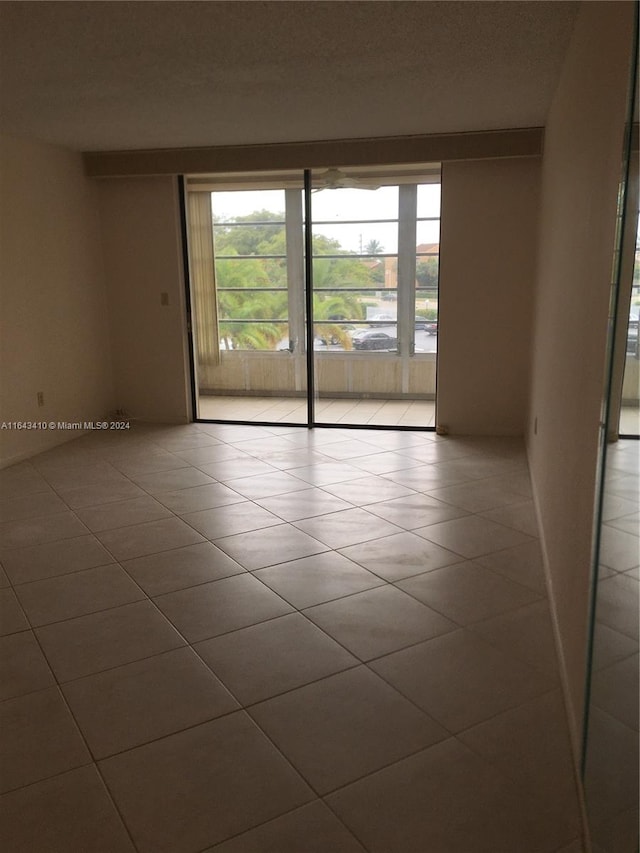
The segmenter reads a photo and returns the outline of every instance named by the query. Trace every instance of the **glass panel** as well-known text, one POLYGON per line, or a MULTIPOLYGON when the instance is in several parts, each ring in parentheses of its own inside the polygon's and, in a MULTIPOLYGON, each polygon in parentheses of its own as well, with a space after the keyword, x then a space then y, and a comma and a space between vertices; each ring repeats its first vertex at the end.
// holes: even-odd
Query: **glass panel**
POLYGON ((251 217, 257 220, 276 221, 284 222, 285 216, 285 192, 282 188, 277 190, 252 190, 218 191, 212 193, 212 209, 215 223, 242 221, 247 217, 251 217), (267 213, 262 217, 258 216, 262 213, 267 213))
POLYGON ((373 325, 368 329, 363 329, 353 332, 352 336, 352 347, 354 351, 379 352, 396 352, 398 343, 397 336, 397 325, 393 323, 385 321, 384 323, 380 323, 373 325))
MULTIPOLYGON (((249 258, 226 258, 220 259, 216 256, 215 265, 216 285, 218 290, 230 288, 280 288, 286 291, 287 285, 287 266, 286 257, 278 258, 265 258, 261 257, 249 258)), ((214 243, 214 251, 217 246, 217 239, 214 243)))
MULTIPOLYGON (((320 188, 320 172, 314 175, 312 196, 313 339, 317 423, 368 423, 372 425, 425 427, 434 424, 435 368, 440 185, 419 186, 405 181, 396 186, 320 188)), ((303 191, 287 176, 260 176, 252 188, 250 176, 235 176, 238 189, 233 189, 233 175, 193 181, 189 195, 189 236, 200 417, 224 420, 224 394, 233 398, 233 420, 239 419, 243 394, 251 402, 248 419, 304 423, 306 411, 307 329, 305 316, 303 191), (277 180, 286 181, 287 188, 277 188, 277 180)), ((358 182, 358 178, 335 172, 336 181, 358 182)))
POLYGON ((351 254, 369 257, 384 254, 397 254, 397 223, 382 223, 360 222, 352 224, 337 224, 318 223, 314 222, 314 239, 313 243, 314 255, 334 255, 351 254))
POLYGON ((285 228, 278 224, 263 223, 248 223, 219 224, 215 222, 215 232, 216 254, 218 258, 256 256, 286 258, 285 228))
POLYGON ((418 221, 416 231, 416 241, 417 247, 420 252, 429 254, 434 251, 433 246, 437 254, 440 237, 440 225, 439 220, 426 220, 424 221, 418 221))
POLYGON ((389 266, 390 259, 386 258, 374 259, 365 259, 348 257, 332 258, 325 258, 315 256, 313 262, 314 289, 332 288, 351 289, 356 288, 362 290, 370 289, 375 291, 381 289, 385 286, 385 271, 389 266))
POLYGON ((431 217, 417 222, 416 229, 416 285, 415 308, 415 353, 437 353, 438 329, 438 303, 440 222, 439 217, 441 189, 439 184, 419 185, 417 203, 418 217, 431 217))
POLYGON ((417 200, 420 196, 425 216, 439 216, 439 185, 424 192, 413 183, 371 190, 345 189, 316 190, 312 195, 315 412, 316 423, 427 427, 434 423, 436 333, 427 328, 426 320, 437 316, 437 262, 439 247, 439 221, 417 221, 417 200), (414 265, 417 259, 428 266, 421 270, 423 288, 414 265))
POLYGON ((368 294, 350 290, 327 290, 315 291, 313 299, 314 323, 323 322, 337 322, 357 324, 367 320, 375 303, 368 294))
POLYGON ((635 251, 629 308, 629 315, 627 327, 619 424, 618 430, 621 435, 638 437, 640 433, 640 343, 639 339, 640 311, 640 219, 636 232, 636 240, 635 251))
POLYGON ((440 183, 431 183, 429 184, 422 184, 418 186, 417 195, 417 218, 434 217, 439 219, 440 215, 441 199, 441 187, 440 183))
POLYGON ((397 218, 398 200, 398 186, 381 187, 374 191, 359 189, 313 190, 313 214, 314 222, 342 222, 347 221, 366 222, 372 220, 389 219, 397 218))
POLYGON ((288 323, 268 323, 248 320, 244 321, 240 320, 228 321, 221 320, 219 325, 220 343, 221 350, 280 351, 289 347, 288 332, 288 323))
MULTIPOLYGON (((426 289, 420 288, 416 289, 415 308, 415 353, 437 353, 438 327, 438 294, 436 277, 434 289, 426 289)), ((420 271, 416 277, 420 281, 420 271)))
POLYGON ((416 282, 419 289, 437 292, 438 287, 439 269, 439 257, 437 253, 433 255, 420 255, 416 256, 416 282))
POLYGON ((220 211, 221 218, 213 223, 215 270, 220 326, 221 348, 228 351, 249 350, 270 351, 288 348, 288 301, 286 239, 283 211, 272 211, 263 206, 268 203, 284 207, 284 191, 238 192, 239 199, 229 192, 212 194, 212 211, 220 211), (258 322, 277 319, 280 323, 258 322), (257 205, 259 209, 249 209, 257 205))
POLYGON ((306 420, 306 353, 304 339, 304 293, 302 191, 298 189, 247 189, 206 192, 189 193, 189 245, 197 362, 198 416, 205 419, 275 421, 304 424, 306 420))
POLYGON ((433 255, 417 255, 416 260, 416 287, 415 310, 415 325, 416 333, 415 342, 416 352, 437 352, 438 316, 438 290, 439 258, 437 254, 433 255))

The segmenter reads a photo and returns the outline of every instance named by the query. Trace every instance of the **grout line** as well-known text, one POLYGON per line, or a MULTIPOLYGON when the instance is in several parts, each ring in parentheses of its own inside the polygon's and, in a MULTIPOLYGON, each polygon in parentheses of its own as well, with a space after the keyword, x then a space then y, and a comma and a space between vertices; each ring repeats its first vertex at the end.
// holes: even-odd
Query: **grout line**
MULTIPOLYGON (((33 635, 43 657, 50 669, 58 694, 62 700, 75 726, 77 733, 84 744, 91 761, 82 766, 93 766, 101 781, 106 794, 121 822, 135 850, 138 850, 128 825, 104 778, 97 761, 86 737, 69 703, 56 673, 34 629, 32 629, 33 635)), ((49 778, 56 778, 69 770, 62 773, 54 774, 49 778)), ((45 780, 38 780, 30 784, 35 784, 45 780)), ((29 695, 38 691, 32 691, 29 695)), ((20 786, 19 790, 26 786, 20 786)), ((54 689, 50 687, 44 689, 54 689)))
MULTIPOLYGON (((276 696, 280 696, 285 695, 288 693, 293 692, 309 685, 312 684, 322 681, 340 674, 341 673, 345 673, 357 668, 360 666, 364 666, 378 678, 379 678, 391 687, 394 691, 396 693, 401 696, 403 696, 406 701, 411 702, 409 703, 415 706, 422 714, 430 718, 435 720, 435 718, 431 717, 431 715, 426 711, 407 697, 404 697, 404 695, 398 688, 393 685, 389 684, 380 674, 371 669, 370 664, 372 663, 388 656, 405 650, 422 644, 428 642, 433 639, 437 639, 437 637, 444 636, 448 633, 451 633, 449 632, 445 632, 442 634, 436 635, 436 637, 432 637, 418 641, 418 642, 410 644, 409 646, 404 646, 399 649, 397 649, 380 656, 381 657, 371 659, 366 661, 362 661, 362 660, 358 658, 358 656, 344 646, 342 644, 329 634, 322 628, 311 620, 304 611, 323 604, 331 603, 329 601, 325 602, 320 602, 319 604, 309 605, 308 607, 300 609, 301 608, 297 608, 289 602, 287 600, 285 597, 270 587, 258 576, 257 577, 255 573, 259 573, 264 568, 270 568, 278 565, 282 565, 282 561, 281 563, 272 564, 272 566, 269 566, 261 567, 258 569, 247 569, 243 566, 242 568, 246 570, 245 571, 244 573, 249 574, 251 574, 254 578, 262 583, 264 587, 268 589, 271 593, 276 595, 290 606, 294 607, 294 610, 290 613, 281 614, 277 616, 273 617, 270 618, 266 620, 262 620, 259 622, 252 625, 247 626, 243 626, 239 628, 232 629, 231 631, 225 632, 222 634, 215 635, 215 637, 208 638, 204 638, 201 640, 193 641, 196 645, 202 642, 206 642, 208 640, 217 639, 218 637, 227 636, 234 633, 238 631, 245 630, 252 627, 262 624, 265 624, 266 622, 275 621, 276 619, 283 618, 286 616, 297 614, 301 615, 304 618, 312 625, 314 626, 314 628, 320 631, 327 637, 331 639, 333 643, 335 643, 339 646, 346 650, 354 659, 354 664, 350 667, 346 667, 346 668, 322 677, 323 678, 315 679, 310 682, 306 682, 306 683, 282 692, 273 696, 268 697, 267 699, 261 700, 258 702, 251 703, 248 705, 243 705, 237 698, 234 694, 232 690, 229 689, 222 679, 220 679, 213 669, 201 658, 197 651, 194 647, 194 644, 188 642, 186 638, 182 633, 176 626, 162 611, 158 606, 155 600, 155 598, 159 598, 161 596, 156 596, 154 597, 149 595, 136 580, 133 576, 129 574, 125 565, 122 564, 129 558, 128 558, 120 560, 114 557, 114 561, 113 563, 103 564, 107 566, 114 565, 118 565, 121 569, 125 571, 126 575, 136 584, 141 591, 144 597, 143 599, 139 599, 136 603, 136 601, 132 602, 128 602, 124 604, 116 605, 113 607, 104 608, 102 611, 93 611, 96 612, 104 612, 111 609, 115 609, 117 607, 127 606, 127 604, 133 604, 138 603, 143 600, 147 600, 151 602, 162 617, 167 623, 171 625, 174 631, 176 631, 177 635, 181 637, 184 640, 185 644, 184 646, 180 646, 173 649, 165 650, 156 654, 146 656, 145 658, 141 658, 136 661, 128 661, 125 663, 112 667, 110 667, 106 670, 100 670, 99 672, 93 673, 89 673, 85 675, 79 677, 75 679, 72 679, 68 682, 63 682, 63 684, 71 683, 74 681, 80 680, 80 679, 92 677, 92 676, 97 675, 102 672, 110 671, 122 667, 144 660, 150 659, 155 657, 159 657, 161 655, 168 654, 172 652, 176 651, 181 648, 186 648, 190 649, 193 653, 197 655, 198 659, 202 661, 202 663, 206 666, 208 671, 212 673, 214 677, 218 680, 220 684, 222 684, 226 691, 237 701, 241 708, 235 709, 224 714, 220 714, 208 720, 197 723, 191 726, 188 726, 178 730, 178 731, 170 733, 161 737, 148 741, 144 744, 140 744, 136 746, 129 748, 132 749, 136 749, 147 744, 152 743, 153 743, 158 740, 162 740, 172 736, 178 734, 183 731, 202 725, 208 722, 214 721, 221 718, 222 717, 227 716, 232 713, 239 713, 241 710, 249 719, 253 720, 252 721, 259 731, 261 731, 264 736, 272 743, 271 738, 264 732, 253 718, 249 713, 247 709, 253 707, 253 706, 262 703, 260 702, 268 701, 271 699, 276 698, 276 696)), ((379 768, 369 773, 365 774, 357 779, 353 780, 345 785, 341 786, 334 790, 340 790, 340 788, 345 787, 354 783, 355 782, 361 781, 363 779, 380 772, 388 767, 392 766, 401 762, 421 752, 425 751, 433 746, 437 745, 437 743, 442 743, 442 741, 437 741, 437 742, 426 747, 422 747, 409 754, 389 763, 389 764, 379 768)), ((374 589, 381 589, 385 588, 392 587, 397 589, 396 582, 402 580, 404 580, 424 574, 430 573, 431 571, 435 571, 436 569, 429 570, 428 572, 421 572, 417 574, 419 575, 410 575, 406 577, 408 578, 403 578, 392 580, 387 579, 380 576, 365 566, 361 566, 362 565, 356 562, 358 561, 353 560, 352 562, 356 565, 360 566, 361 568, 366 571, 374 577, 382 581, 382 582, 379 586, 371 588, 374 589)), ((219 547, 216 545, 216 541, 220 541, 220 539, 228 538, 225 536, 221 537, 217 540, 209 540, 205 538, 201 542, 183 544, 173 547, 163 549, 161 552, 157 552, 158 554, 165 553, 178 550, 179 549, 186 547, 190 544, 196 545, 197 544, 203 544, 207 541, 211 542, 214 546, 215 547, 219 547)), ((39 580, 46 580, 55 579, 55 577, 64 577, 68 575, 69 574, 76 574, 83 571, 91 571, 92 569, 101 568, 98 566, 92 566, 90 567, 81 569, 73 571, 74 572, 65 572, 64 574, 51 576, 51 578, 42 578, 35 581, 30 581, 31 582, 39 582, 39 580)), ((99 769, 98 768, 98 772, 105 788, 106 788, 108 795, 114 804, 114 808, 115 807, 117 812, 120 816, 124 824, 126 829, 130 836, 129 830, 126 823, 123 818, 117 806, 113 800, 113 798, 109 789, 104 779, 101 774, 99 769)), ((310 790, 314 790, 312 785, 308 782, 300 771, 299 772, 292 763, 277 746, 277 745, 274 744, 274 748, 278 751, 279 754, 284 756, 284 758, 294 769, 298 775, 306 781, 309 786, 310 790)), ((66 697, 64 697, 64 693, 62 689, 61 684, 58 679, 55 673, 56 672, 52 672, 55 683, 58 689, 59 693, 61 693, 66 703, 66 697)), ((331 599, 331 601, 342 600, 340 599, 347 598, 352 597, 352 596, 360 594, 362 592, 371 591, 369 590, 362 590, 346 595, 340 596, 336 599, 331 599)), ((320 489, 321 491, 325 490, 327 486, 335 485, 339 485, 337 484, 325 484, 322 486, 318 486, 312 483, 309 483, 308 486, 309 489, 320 489)), ((167 508, 170 514, 171 515, 167 517, 173 517, 178 519, 188 526, 191 527, 191 525, 187 522, 185 520, 172 510, 170 510, 167 508)), ((87 535, 91 535, 94 539, 102 545, 102 546, 107 552, 112 554, 106 546, 101 541, 92 531, 87 531, 87 535)), ((45 660, 51 669, 48 659, 42 648, 39 643, 39 641, 36 635, 35 636, 35 632, 32 627, 31 631, 35 638, 40 648, 41 653, 42 653, 45 660)), ((186 468, 193 468, 197 470, 199 470, 197 465, 192 465, 188 463, 185 464, 178 469, 165 469, 168 470, 182 470, 186 468)), ((173 591, 168 593, 164 593, 164 594, 169 595, 173 594, 173 592, 180 592, 184 589, 193 589, 198 586, 203 585, 200 583, 191 586, 182 588, 182 589, 173 591)), ((344 460, 340 459, 336 460, 331 459, 332 464, 340 464, 349 465, 350 461, 351 460, 344 460)), ((418 599, 417 599, 409 593, 406 593, 406 591, 402 590, 406 594, 413 598, 417 601, 422 605, 433 610, 435 610, 435 608, 430 608, 430 605, 428 605, 418 599)), ((383 453, 394 452, 387 448, 383 448, 376 451, 377 450, 372 450, 372 455, 377 452, 379 453, 383 453)), ((219 439, 220 443, 221 443, 228 446, 232 446, 232 447, 236 446, 236 443, 224 440, 225 439, 219 439)), ((324 551, 320 553, 340 553, 339 549, 332 549, 329 547, 324 551)), ((377 475, 369 472, 363 471, 362 473, 362 477, 370 477, 379 476, 377 475)), ((520 707, 520 705, 516 705, 518 706, 513 706, 513 708, 509 708, 505 710, 499 712, 494 715, 496 717, 511 710, 516 707, 520 707)), ((203 584, 214 583, 225 578, 215 578, 213 579, 208 581, 204 581, 203 584)), ((333 514, 333 513, 324 513, 319 516, 312 516, 309 518, 321 518, 333 514)), ((295 529, 299 529, 292 522, 288 522, 285 518, 285 520, 283 520, 285 524, 287 524, 295 529)), ((524 705, 531 701, 535 700, 538 696, 534 697, 531 697, 525 701, 524 701, 520 704, 524 705)), ((55 540, 54 542, 40 543, 46 546, 47 545, 51 545, 57 543, 55 542, 66 541, 64 540, 55 540)), ((469 560, 469 558, 467 558, 462 555, 458 555, 456 556, 460 556, 460 562, 464 561, 465 562, 469 560)), ((82 616, 87 616, 94 615, 90 613, 88 614, 82 614, 81 613, 79 617, 69 617, 70 619, 77 618, 82 618, 82 616)), ((69 710, 75 723, 79 730, 79 726, 70 708, 69 709, 69 710)), ((131 481, 129 475, 128 475, 123 472, 119 472, 122 473, 125 478, 131 482, 135 482, 136 481, 131 481)), ((402 528, 399 532, 411 533, 413 531, 402 528)), ((472 728, 482 723, 487 722, 486 720, 483 720, 479 722, 481 723, 476 723, 472 726, 468 728, 472 728)), ((303 807, 297 807, 294 809, 292 809, 287 812, 286 812, 282 814, 287 814, 290 812, 296 811, 298 809, 296 808, 301 808, 303 807)), ((294 449, 299 449, 304 445, 297 445, 293 444, 294 449)), ((265 823, 269 823, 270 821, 282 816, 283 815, 279 815, 274 818, 272 818, 268 821, 263 822, 265 823)), ((507 611, 502 611, 505 612, 512 612, 520 608, 511 608, 511 609, 507 611)), ((415 490, 410 489, 413 495, 414 494, 421 494, 420 492, 416 492, 415 490)), ((250 502, 257 506, 261 506, 254 500, 250 501, 250 502)), ((113 528, 116 529, 126 529, 130 526, 128 525, 123 526, 125 527, 119 528, 113 528)), ((323 797, 318 795, 318 800, 324 802, 323 797)), ((153 554, 145 554, 140 556, 143 556, 141 557, 153 556, 153 554)), ((462 626, 462 630, 466 630, 470 627, 468 626, 462 626)), ((312 461, 311 466, 300 466, 303 467, 311 467, 315 464, 320 464, 318 463, 313 463, 312 461)), ((510 547, 504 549, 500 549, 501 551, 508 550, 510 550, 508 549, 515 546, 508 546, 510 547)), ((445 617, 447 618, 455 624, 459 624, 454 621, 456 620, 451 620, 450 617, 445 617)), ((252 827, 245 830, 244 829, 243 833, 239 833, 240 835, 247 831, 248 831, 254 827, 252 827)), ((555 688, 549 688, 549 694, 553 690, 558 689, 554 687, 555 688)), ((438 724, 444 729, 447 730, 445 726, 441 723, 438 724)), ((231 575, 226 577, 230 578, 236 576, 242 576, 240 575, 231 575)), ((479 482, 479 479, 475 479, 470 481, 471 482, 479 482)), ((151 523, 155 523, 152 521, 150 522, 141 522, 141 524, 151 523)), ((12 589, 14 585, 10 578, 9 578, 11 585, 12 589)), ((534 591, 529 589, 529 587, 523 587, 526 588, 526 589, 531 592, 535 592, 534 591)), ((223 483, 221 484, 230 488, 227 483, 223 483)), ((174 489, 171 491, 180 491, 183 489, 174 489)), ((151 495, 151 497, 157 500, 157 498, 155 495, 151 495)), ((504 579, 504 576, 498 573, 498 576, 504 579)), ((223 507, 213 507, 215 508, 210 508, 213 509, 220 509, 223 507)), ((423 537, 419 537, 425 539, 426 543, 427 542, 431 541, 423 537)), ((336 816, 342 825, 342 822, 338 816, 336 814, 336 816)), ((84 740, 84 735, 83 735, 81 730, 80 729, 80 733, 84 740)), ((285 494, 290 494, 295 495, 295 492, 291 493, 282 493, 285 494)), ((332 495, 332 497, 334 497, 331 492, 325 492, 328 494, 332 495)), ((361 508, 365 511, 366 511, 366 507, 359 507, 361 508)), ((370 513, 368 513, 373 516, 372 517, 376 518, 378 517, 374 515, 370 513)), ((93 754, 90 749, 89 751, 90 755, 94 755, 93 754)), ((369 542, 376 541, 375 539, 371 540, 368 540, 369 542)), ((331 808, 326 802, 325 805, 329 808, 331 808)), ((302 521, 305 519, 297 519, 297 521, 302 521)), ((148 472, 151 473, 163 473, 161 472, 148 472)), ((243 535, 241 534, 228 534, 231 535, 243 535)), ((79 537, 66 537, 69 538, 81 538, 79 537)), ((278 517, 276 513, 271 513, 277 517, 278 517)), ((545 691, 543 693, 539 695, 546 695, 545 691)), ((128 749, 123 751, 124 752, 131 751, 128 749)), ((94 764, 97 768, 97 764, 94 760, 94 764)), ((117 755, 123 754, 121 753, 114 753, 117 755)), ((37 691, 30 691, 30 693, 35 692, 39 692, 37 691)), ((184 488, 194 488, 188 486, 184 488)), ((202 431, 206 433, 204 434, 210 434, 205 431, 202 431)), ((436 463, 426 463, 429 464, 438 464, 436 463)), ((295 558, 298 559, 304 559, 304 557, 300 558, 295 558)), ((51 624, 60 624, 58 623, 48 623, 51 624)), ((280 471, 283 469, 278 469, 274 469, 280 471)), ((504 475, 495 475, 498 476, 506 476, 504 475)), ((364 543, 355 543, 358 544, 366 544, 364 543)), ((29 581, 28 581, 26 582, 21 582, 24 583, 29 583, 29 581)), ((28 694, 19 694, 22 695, 30 695, 28 694)), ((20 698, 18 697, 9 697, 12 698, 20 698)), ((338 510, 334 512, 342 512, 338 510)), ((455 733, 452 737, 456 737, 455 733)), ((340 440, 344 440, 342 437, 341 439, 337 439, 340 440)), ((350 547, 348 546, 340 546, 343 547, 350 547)), ((480 555, 483 556, 490 556, 488 555, 480 555)), ((286 562, 293 562, 291 561, 283 561, 286 562)), ((29 619, 28 621, 30 625, 31 624, 29 619)), ((62 621, 69 621, 67 620, 59 620, 62 621)), ((45 689, 52 689, 50 688, 42 688, 45 689)), ((61 774, 53 774, 56 775, 63 775, 61 774)), ((420 462, 420 464, 426 464, 421 462, 420 462)), ((525 542, 521 544, 528 544, 525 542)), ((487 571, 492 571, 489 569, 487 569, 487 571)), ((540 598, 540 600, 545 600, 542 598, 540 598)), ((251 531, 246 531, 249 532, 253 532, 253 530, 251 531)), ((447 568, 445 567, 438 567, 441 568, 447 568)), ((18 584, 18 586, 22 585, 23 584, 18 584)), ((530 606, 528 605, 524 605, 523 607, 526 606, 530 606)), ((46 627, 44 626, 37 626, 40 627, 46 627)), ((307 448, 310 445, 306 445, 307 448)), ((471 454, 474 451, 470 451, 471 454)), ((523 498, 524 501, 527 498, 523 498)), ((71 512, 75 512, 72 509, 71 512)), ((502 525, 506 527, 508 526, 506 525, 502 525)), ((533 541, 531 539, 527 541, 533 541)), ((493 719, 493 717, 492 717, 488 719, 493 719)), ((101 506, 105 505, 106 504, 102 504, 101 506)), ((88 745, 87 743, 87 748, 89 748, 88 745)), ((169 452, 173 452, 171 451, 166 451, 169 452)), ((404 487, 407 488, 411 488, 409 487, 404 487)), ((133 559, 137 559, 135 558, 130 558, 133 559)), ((18 633, 22 633, 20 632, 15 632, 18 633)), ((111 466, 113 467, 115 468, 115 466, 111 466)), ((258 476, 260 475, 256 475, 254 476, 258 476)), ((148 492, 145 494, 149 494, 148 492)), ((234 505, 236 504, 232 504, 230 505, 234 505)), ((513 528, 509 528, 507 529, 511 529, 513 528)), ((21 547, 23 546, 19 546, 17 547, 21 547)), ((474 559, 476 558, 472 558, 470 559, 474 559)), ((488 618, 492 618, 494 617, 490 617, 488 618)), ((456 629, 452 629, 452 631, 454 630, 456 629)), ((68 708, 68 704, 67 702, 67 706, 68 708)), ((436 720, 436 722, 440 722, 438 721, 436 720)), ((63 772, 67 772, 69 771, 65 771, 63 772)), ((332 812, 333 814, 333 810, 331 810, 332 812)), ((208 847, 205 849, 209 849, 208 847)), ((142 487, 137 486, 140 488, 142 487)), ((333 793, 333 790, 332 792, 329 793, 333 793)), ((143 491, 145 491, 144 488, 143 491)), ((460 734, 460 732, 457 733, 460 734)), ((157 445, 160 446, 162 445, 157 445)), ((484 478, 479 478, 482 479, 484 478)), ((359 505, 354 505, 357 506, 359 505)), ((270 528, 265 528, 268 529, 270 528)), ((101 532, 103 531, 98 531, 101 532)), ((387 537, 382 537, 385 538, 387 537)), ((324 543, 319 543, 322 544, 324 543)), ((443 546, 438 546, 441 547, 443 546)), ((451 552, 454 553, 456 552, 451 552)), ((494 553, 496 552, 491 552, 494 553)), ((442 614, 445 615, 447 614, 442 614)), ((500 615, 502 614, 497 614, 500 615)), ((37 780, 40 781, 42 780, 37 780)), ((328 795, 323 795, 326 796, 328 795)))

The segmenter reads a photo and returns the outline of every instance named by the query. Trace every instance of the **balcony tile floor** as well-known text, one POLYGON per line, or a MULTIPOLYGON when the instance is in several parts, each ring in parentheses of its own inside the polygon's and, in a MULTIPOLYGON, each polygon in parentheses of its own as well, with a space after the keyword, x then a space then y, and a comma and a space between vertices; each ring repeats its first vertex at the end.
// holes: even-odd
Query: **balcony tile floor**
MULTIPOLYGON (((317 421, 330 424, 351 424, 377 426, 383 426, 435 427, 435 401, 415 400, 385 400, 369 399, 355 400, 341 398, 337 399, 321 399, 316 402, 315 415, 317 421)), ((199 417, 205 419, 221 419, 291 423, 305 423, 307 419, 307 400, 296 398, 221 396, 199 396, 199 417)))
MULTIPOLYGON (((414 400, 383 400, 371 399, 353 400, 341 399, 321 399, 316 402, 316 420, 323 423, 380 426, 435 427, 436 401, 414 400)), ((283 422, 281 423, 305 423, 307 418, 306 401, 296 398, 221 396, 201 395, 199 399, 199 417, 204 419, 283 422)), ((640 435, 640 408, 631 406, 625 406, 621 409, 619 429, 621 434, 640 435)))
POLYGON ((579 813, 523 447, 515 439, 441 439, 430 433, 199 424, 184 426, 138 426, 123 434, 92 433, 0 472, 1 720, 2 817, 7 850, 109 853, 542 853, 581 850, 579 813))

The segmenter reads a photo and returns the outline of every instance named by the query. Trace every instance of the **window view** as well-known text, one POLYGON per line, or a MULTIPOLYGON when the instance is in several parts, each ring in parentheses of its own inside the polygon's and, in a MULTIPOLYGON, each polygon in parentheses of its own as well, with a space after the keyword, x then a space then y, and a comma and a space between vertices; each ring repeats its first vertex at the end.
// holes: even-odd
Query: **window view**
MULTIPOLYGON (((354 189, 316 189, 312 198, 313 232, 313 267, 315 348, 325 348, 329 351, 395 351, 397 346, 395 305, 392 309, 383 299, 386 273, 397 260, 398 230, 397 222, 398 186, 374 190, 354 189)), ((395 303, 397 288, 390 287, 386 296, 395 303)))
POLYGON ((440 184, 419 185, 417 191, 416 267, 415 271, 416 289, 415 317, 416 331, 426 333, 426 337, 422 335, 416 335, 416 348, 427 352, 436 351, 436 338, 438 330, 438 292, 439 258, 440 206, 440 184))
MULTIPOLYGON (((313 199, 313 246, 314 326, 317 347, 329 347, 329 351, 372 350, 396 351, 398 314, 398 186, 387 186, 368 192, 358 189, 316 192, 313 199)), ((287 252, 285 190, 211 192, 216 287, 221 350, 278 350, 289 348, 287 252)), ((417 352, 436 352, 440 188, 438 183, 417 186, 417 213, 413 225, 416 235, 414 320, 417 352)))
POLYGON ((639 335, 640 313, 640 224, 636 233, 635 255, 627 331, 626 347, 619 429, 621 435, 638 436, 640 432, 640 350, 639 335))
MULTIPOLYGON (((217 176, 195 176, 187 181, 189 250, 198 389, 201 409, 208 397, 280 397, 280 402, 262 406, 265 420, 286 411, 291 423, 306 422, 302 402, 295 412, 290 400, 312 394, 318 399, 431 401, 429 413, 414 411, 415 425, 431 425, 435 416, 435 358, 438 336, 438 282, 440 207, 439 169, 430 165, 412 176, 370 172, 364 178, 346 177, 338 170, 327 170, 341 179, 335 184, 323 183, 323 171, 312 173, 311 217, 313 335, 315 387, 307 389, 307 319, 305 315, 305 242, 304 197, 301 175, 265 173, 261 176, 217 176)), ((212 417, 212 402, 208 399, 206 417, 212 417)))
POLYGON ((219 324, 219 341, 221 349, 276 350, 288 336, 287 262, 285 224, 285 190, 250 192, 226 192, 212 193, 213 238, 219 324))
POLYGON ((636 237, 635 258, 631 299, 629 322, 627 334, 627 354, 634 357, 637 361, 640 357, 640 352, 638 330, 640 316, 640 230, 638 230, 636 237))

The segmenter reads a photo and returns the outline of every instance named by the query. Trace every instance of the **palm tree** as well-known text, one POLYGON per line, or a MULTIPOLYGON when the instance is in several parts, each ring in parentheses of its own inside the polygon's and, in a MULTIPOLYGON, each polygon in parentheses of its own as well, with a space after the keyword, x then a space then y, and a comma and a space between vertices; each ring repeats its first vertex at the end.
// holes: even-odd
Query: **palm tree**
POLYGON ((384 247, 379 241, 375 239, 370 239, 366 244, 364 248, 364 254, 372 256, 380 254, 384 251, 384 247))
POLYGON ((364 319, 364 309, 357 294, 345 293, 329 293, 315 292, 313 309, 314 315, 314 320, 319 321, 318 325, 314 325, 314 335, 328 341, 342 345, 345 350, 352 350, 352 340, 344 321, 351 322, 364 319))
POLYGON ((286 334, 287 324, 287 293, 263 292, 254 293, 248 288, 245 292, 218 292, 218 303, 221 316, 220 329, 220 336, 224 341, 227 349, 273 350, 286 334), (263 321, 259 323, 253 322, 241 322, 242 320, 263 321), (232 318, 234 322, 223 322, 232 318))

